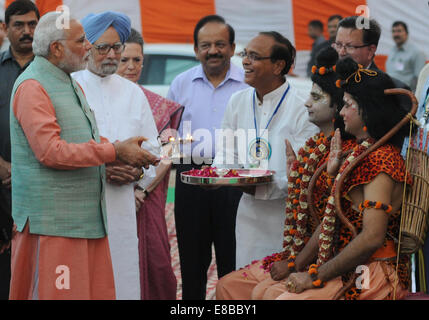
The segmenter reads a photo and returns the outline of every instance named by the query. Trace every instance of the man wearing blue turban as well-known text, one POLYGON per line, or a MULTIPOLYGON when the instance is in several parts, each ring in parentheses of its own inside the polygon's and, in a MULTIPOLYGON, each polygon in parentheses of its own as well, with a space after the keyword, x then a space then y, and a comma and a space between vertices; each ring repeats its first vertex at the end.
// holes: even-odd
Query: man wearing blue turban
POLYGON ((110 26, 115 29, 119 36, 121 43, 124 43, 128 38, 130 34, 131 30, 131 21, 129 17, 124 14, 116 12, 111 11, 107 11, 102 13, 96 14, 90 14, 85 17, 81 22, 84 28, 88 41, 92 44, 100 38, 110 26))
MULTIPOLYGON (((125 14, 108 11, 98 14, 90 14, 81 21, 87 38, 92 45, 90 52, 87 69, 71 74, 82 87, 91 108, 94 112, 100 133, 112 141, 120 140, 124 137, 131 137, 137 134, 145 137, 149 140, 143 143, 141 147, 152 149, 153 154, 159 156, 159 150, 152 147, 156 146, 158 133, 148 101, 142 90, 134 83, 116 74, 125 40, 129 37, 131 29, 131 21, 125 14)), ((113 267, 116 295, 117 299, 141 299, 140 287, 139 259, 134 189, 137 185, 143 188, 147 187, 155 176, 155 168, 151 166, 148 170, 124 165, 106 166, 107 183, 106 188, 106 196, 108 235, 113 267)))

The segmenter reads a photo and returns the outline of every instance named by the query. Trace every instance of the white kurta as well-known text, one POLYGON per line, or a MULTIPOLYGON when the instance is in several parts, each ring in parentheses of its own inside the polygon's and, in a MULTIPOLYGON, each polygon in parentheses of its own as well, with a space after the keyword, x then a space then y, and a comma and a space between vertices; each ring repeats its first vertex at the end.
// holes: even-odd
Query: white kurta
MULTIPOLYGON (((130 81, 115 74, 102 78, 87 70, 71 74, 82 87, 90 107, 94 111, 97 124, 100 134, 113 142, 117 140, 121 141, 136 136, 145 136, 154 147, 157 143, 158 133, 148 101, 142 90, 135 84, 130 81)), ((116 294, 117 299, 140 299, 139 259, 134 190, 134 184, 119 186, 111 184, 106 184, 106 200, 109 244, 111 253, 114 275, 116 294)), ((139 184, 147 187, 155 175, 155 169, 153 167, 145 171, 145 176, 139 184)), ((158 156, 157 151, 146 142, 141 146, 158 156)))
MULTIPOLYGON (((309 122, 307 111, 304 105, 305 99, 302 93, 291 87, 266 131, 264 130, 275 109, 280 101, 289 84, 287 80, 283 85, 263 97, 263 104, 256 98, 255 109, 259 135, 268 140, 271 147, 272 153, 269 160, 261 161, 260 167, 276 171, 273 183, 257 186, 255 196, 244 193, 240 201, 237 214, 236 231, 237 250, 236 255, 236 269, 245 266, 253 261, 282 250, 283 230, 285 215, 285 199, 287 195, 287 186, 285 144, 285 139, 289 140, 296 153, 308 138, 318 132, 317 127, 309 122)), ((249 168, 252 162, 248 149, 255 137, 255 131, 253 105, 254 88, 250 88, 234 93, 229 102, 224 116, 222 129, 231 129, 236 132, 242 131, 237 136, 246 136, 246 142, 236 140, 234 144, 221 143, 219 137, 217 139, 214 166, 235 167, 249 168), (247 132, 243 135, 243 129, 247 132)))

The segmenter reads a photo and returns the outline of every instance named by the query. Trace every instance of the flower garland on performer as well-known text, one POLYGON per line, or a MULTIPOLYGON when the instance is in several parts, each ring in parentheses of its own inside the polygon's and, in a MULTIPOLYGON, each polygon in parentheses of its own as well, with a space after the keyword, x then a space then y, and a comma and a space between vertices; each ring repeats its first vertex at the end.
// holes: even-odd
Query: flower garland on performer
POLYGON ((308 140, 304 148, 300 150, 297 160, 293 165, 291 169, 290 180, 288 183, 288 197, 286 204, 286 217, 284 235, 284 249, 294 256, 298 254, 305 245, 305 239, 307 232, 307 224, 309 213, 307 198, 309 183, 316 169, 318 164, 325 154, 329 151, 331 138, 333 134, 326 138, 322 132, 320 134, 308 140), (290 199, 289 195, 292 195, 290 199))
POLYGON ((326 154, 329 150, 333 132, 329 137, 325 137, 324 133, 321 132, 307 140, 305 146, 299 150, 297 158, 292 165, 288 183, 288 196, 286 202, 286 216, 284 230, 283 252, 274 254, 263 259, 262 268, 267 272, 271 270, 272 264, 276 261, 284 260, 297 255, 305 245, 308 230, 307 225, 309 214, 307 198, 309 183, 320 161, 326 154))
MULTIPOLYGON (((336 216, 334 196, 337 185, 341 175, 351 162, 371 146, 375 140, 371 138, 365 140, 361 143, 354 147, 353 152, 350 154, 342 165, 336 177, 332 188, 330 197, 329 197, 321 224, 321 228, 319 238, 319 248, 317 264, 313 266, 317 268, 331 259, 334 253, 334 249, 333 244, 336 230, 336 216)), ((359 289, 354 287, 345 293, 346 300, 357 299, 360 293, 359 289)))
POLYGON ((353 152, 350 154, 342 165, 335 179, 328 202, 326 206, 325 212, 321 224, 321 228, 319 238, 319 251, 318 256, 317 265, 320 266, 328 261, 332 258, 333 254, 333 242, 335 231, 336 217, 334 196, 337 185, 341 175, 351 162, 360 155, 372 145, 374 141, 372 138, 365 140, 361 143, 354 147, 353 152))

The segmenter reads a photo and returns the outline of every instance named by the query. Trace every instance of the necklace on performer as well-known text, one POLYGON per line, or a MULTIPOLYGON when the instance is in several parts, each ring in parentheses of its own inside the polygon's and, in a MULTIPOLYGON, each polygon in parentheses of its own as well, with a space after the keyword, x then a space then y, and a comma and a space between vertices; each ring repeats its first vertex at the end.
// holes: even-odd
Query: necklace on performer
POLYGON ((254 123, 256 135, 256 139, 251 142, 249 148, 249 153, 251 157, 256 161, 255 165, 259 167, 259 162, 266 159, 269 160, 271 156, 271 146, 268 140, 261 138, 269 126, 272 120, 278 111, 288 92, 291 87, 288 85, 273 113, 266 124, 265 128, 261 134, 259 134, 257 122, 256 117, 256 89, 254 90, 253 99, 253 105, 254 123))

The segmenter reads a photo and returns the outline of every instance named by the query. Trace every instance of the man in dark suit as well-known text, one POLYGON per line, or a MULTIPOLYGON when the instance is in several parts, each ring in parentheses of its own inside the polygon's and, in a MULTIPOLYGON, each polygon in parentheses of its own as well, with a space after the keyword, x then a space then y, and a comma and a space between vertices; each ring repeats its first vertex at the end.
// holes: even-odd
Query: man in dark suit
MULTIPOLYGON (((340 59, 347 57, 350 57, 365 68, 377 71, 381 71, 374 62, 374 59, 381 33, 381 29, 376 20, 370 19, 365 21, 361 20, 364 17, 354 16, 343 18, 339 23, 335 42, 332 45, 338 52, 340 59)), ((398 96, 404 108, 410 111, 411 103, 407 97, 403 96, 398 96)), ((392 77, 395 87, 410 90, 410 87, 401 81, 392 77)))

